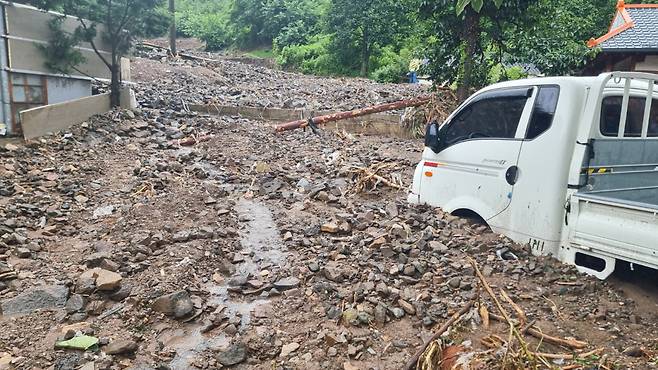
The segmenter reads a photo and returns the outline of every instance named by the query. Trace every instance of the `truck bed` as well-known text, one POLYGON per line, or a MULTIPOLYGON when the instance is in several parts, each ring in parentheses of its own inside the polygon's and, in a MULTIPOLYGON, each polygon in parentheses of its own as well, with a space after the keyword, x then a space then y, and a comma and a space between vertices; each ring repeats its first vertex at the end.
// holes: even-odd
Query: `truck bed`
MULTIPOLYGON (((589 193, 577 193, 573 195, 572 203, 572 210, 569 220, 571 226, 570 245, 590 255, 622 260, 656 269, 658 269, 658 187, 651 188, 615 190, 589 193)), ((600 278, 604 278, 613 270, 608 270, 600 278)))
POLYGON ((627 206, 635 208, 639 208, 649 210, 658 210, 658 186, 654 187, 648 187, 640 188, 607 190, 594 192, 580 192, 575 195, 581 199, 586 199, 599 201, 617 205, 618 206, 627 206))

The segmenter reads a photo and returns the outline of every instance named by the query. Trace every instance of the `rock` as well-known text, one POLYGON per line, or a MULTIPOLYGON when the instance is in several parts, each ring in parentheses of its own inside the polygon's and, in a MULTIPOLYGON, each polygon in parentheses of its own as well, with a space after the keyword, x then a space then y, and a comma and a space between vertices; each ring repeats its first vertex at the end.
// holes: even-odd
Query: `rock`
POLYGON ((120 264, 109 259, 103 259, 99 265, 99 267, 105 270, 109 271, 116 272, 120 269, 121 265, 120 264))
POLYGON ((277 281, 273 284, 275 288, 276 288, 280 291, 283 291, 295 288, 299 286, 300 282, 300 280, 294 277, 286 277, 288 278, 283 278, 277 281))
POLYGON ((90 268, 100 267, 101 263, 103 263, 104 260, 108 260, 112 259, 112 254, 108 251, 103 251, 99 252, 96 252, 89 255, 84 258, 85 265, 90 268))
POLYGON ((645 352, 641 347, 637 346, 633 346, 626 348, 622 353, 627 356, 632 357, 643 357, 645 354, 645 352))
POLYGON ((91 277, 79 277, 76 283, 75 290, 76 293, 83 294, 89 294, 93 293, 96 287, 95 282, 95 278, 91 277))
POLYGON ((20 148, 17 145, 9 143, 8 143, 4 145, 5 150, 6 150, 10 152, 16 151, 20 148))
POLYGON ((78 294, 74 294, 69 297, 69 298, 65 306, 67 313, 71 314, 83 310, 86 303, 84 298, 82 295, 78 294))
POLYGON ((405 312, 403 309, 399 308, 396 307, 391 310, 394 316, 398 319, 404 317, 405 313, 405 312))
POLYGON ((241 344, 237 344, 235 345, 231 345, 227 350, 223 351, 218 354, 217 359, 222 365, 227 366, 232 366, 241 363, 245 361, 247 356, 247 352, 245 346, 241 344))
POLYGON ((300 344, 295 342, 291 342, 293 343, 287 344, 282 346, 281 352, 279 356, 284 358, 289 356, 292 352, 294 352, 300 348, 300 344))
POLYGON ((112 205, 107 205, 109 206, 100 207, 95 209, 93 213, 93 218, 96 219, 103 217, 109 216, 110 215, 115 211, 115 207, 112 205))
POLYGON ((186 242, 190 239, 191 235, 191 231, 187 230, 182 230, 184 231, 180 231, 173 235, 173 241, 179 243, 186 242))
POLYGON ((32 253, 30 249, 22 247, 19 247, 15 249, 17 257, 20 258, 26 259, 31 257, 32 253))
POLYGON ((318 272, 320 269, 319 265, 317 262, 313 261, 311 262, 309 262, 308 267, 311 272, 318 272))
POLYGON ((104 352, 109 355, 128 355, 134 353, 138 348, 137 343, 131 340, 115 340, 108 345, 104 348, 104 352))
POLYGON ((132 287, 129 285, 122 285, 121 288, 116 291, 109 294, 109 298, 114 301, 119 302, 123 301, 125 299, 130 295, 132 291, 132 287))
POLYGON ((111 291, 120 288, 122 277, 120 274, 100 268, 94 268, 86 271, 81 275, 79 279, 86 279, 93 278, 95 282, 96 289, 103 291, 111 291))
POLYGON ((358 311, 355 309, 347 309, 342 313, 342 318, 346 323, 356 325, 358 324, 358 311))
POLYGON ((324 276, 329 280, 335 282, 342 282, 343 278, 343 273, 335 263, 329 263, 323 268, 324 276))
POLYGON ((416 310, 414 306, 406 301, 402 299, 400 299, 399 298, 398 303, 405 312, 410 315, 414 315, 416 314, 416 310))
POLYGON ((61 285, 50 285, 48 286, 43 286, 31 289, 13 298, 4 300, 0 305, 0 314, 5 315, 11 315, 31 313, 37 310, 44 309, 63 308, 66 304, 69 292, 68 287, 61 285))
POLYGON ((435 252, 442 253, 448 251, 448 247, 443 243, 439 241, 430 241, 429 244, 430 249, 435 252))
POLYGON ((456 289, 457 289, 460 287, 461 283, 461 278, 459 277, 454 277, 448 280, 448 284, 451 288, 456 289))
POLYGON ((326 233, 330 233, 334 234, 339 232, 339 227, 337 224, 333 223, 326 223, 321 226, 321 231, 326 233))
POLYGON ((312 185, 307 179, 303 178, 297 182, 296 187, 303 192, 308 192, 312 187, 312 185))
POLYGON ((181 318, 190 314, 194 309, 193 303, 187 291, 182 290, 171 294, 161 296, 155 300, 152 306, 153 310, 163 313, 169 316, 173 316, 177 318, 181 318))
POLYGON ((374 316, 375 322, 380 324, 384 324, 386 323, 387 315, 387 310, 383 305, 379 304, 375 307, 374 312, 374 316))

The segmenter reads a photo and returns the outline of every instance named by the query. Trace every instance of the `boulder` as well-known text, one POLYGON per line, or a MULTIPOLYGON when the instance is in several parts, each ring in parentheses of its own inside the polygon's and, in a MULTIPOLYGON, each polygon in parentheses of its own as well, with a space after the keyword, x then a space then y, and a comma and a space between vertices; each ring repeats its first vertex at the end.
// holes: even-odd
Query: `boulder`
POLYGON ((194 309, 193 303, 187 291, 182 290, 174 293, 161 296, 155 300, 152 306, 152 309, 158 312, 164 313, 166 315, 181 318, 190 314, 194 309))

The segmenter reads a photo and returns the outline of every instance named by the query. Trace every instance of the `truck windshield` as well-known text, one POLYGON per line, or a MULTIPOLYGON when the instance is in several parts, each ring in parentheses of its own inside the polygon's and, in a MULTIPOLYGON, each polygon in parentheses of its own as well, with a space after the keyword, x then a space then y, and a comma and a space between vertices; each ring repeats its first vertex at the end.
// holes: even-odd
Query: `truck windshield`
POLYGON ((527 100, 526 96, 505 96, 503 97, 495 97, 482 99, 471 104, 463 109, 452 121, 447 129, 444 137, 448 145, 452 145, 464 140, 478 138, 494 138, 505 139, 514 138, 527 100))

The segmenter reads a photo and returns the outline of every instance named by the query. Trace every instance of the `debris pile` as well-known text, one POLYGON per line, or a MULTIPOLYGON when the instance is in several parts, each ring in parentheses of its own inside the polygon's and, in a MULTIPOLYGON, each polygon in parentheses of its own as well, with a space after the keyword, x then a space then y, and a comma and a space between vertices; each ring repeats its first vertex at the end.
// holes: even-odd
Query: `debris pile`
MULTIPOLYGON (((588 347, 578 354, 605 348, 594 355, 630 369, 649 365, 656 340, 655 298, 647 299, 619 283, 595 281, 551 259, 532 257, 525 248, 491 232, 485 225, 423 206, 409 206, 405 189, 423 148, 420 141, 326 132, 317 135, 300 130, 277 136, 261 122, 234 117, 213 117, 185 112, 174 102, 192 91, 205 92, 210 87, 188 62, 139 60, 135 65, 140 99, 148 105, 138 112, 116 111, 94 118, 65 132, 24 145, 0 144, 0 368, 170 369, 257 368, 401 369, 425 343, 433 343, 423 358, 460 357, 462 353, 487 353, 496 369, 507 350, 510 363, 522 353, 519 340, 508 336, 511 320, 517 332, 527 331, 528 357, 559 361, 532 351, 561 355, 568 352, 546 338, 587 340, 588 347), (429 339, 471 301, 475 303, 447 333, 446 344, 465 348, 457 351, 429 339), (483 292, 479 270, 512 319, 496 322, 497 307, 483 292), (485 308, 490 320, 489 331, 481 332, 485 308), (543 335, 541 349, 533 335, 543 335)), ((313 80, 326 88, 324 105, 337 110, 370 104, 385 98, 380 93, 389 90, 418 95, 404 87, 309 77, 235 65, 243 73, 258 71, 265 82, 282 76, 298 83, 262 88, 273 101, 303 94, 295 87, 313 80)), ((244 89, 243 102, 256 102, 265 96, 244 89)), ((236 85, 253 83, 255 77, 235 76, 236 85)), ((564 360, 567 367, 578 361, 564 360)))

